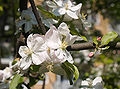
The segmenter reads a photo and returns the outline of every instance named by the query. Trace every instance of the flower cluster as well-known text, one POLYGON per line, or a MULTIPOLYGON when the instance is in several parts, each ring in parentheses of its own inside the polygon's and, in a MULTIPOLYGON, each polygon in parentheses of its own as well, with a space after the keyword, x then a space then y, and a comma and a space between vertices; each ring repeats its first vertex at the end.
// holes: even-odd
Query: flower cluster
POLYGON ((47 1, 48 6, 52 8, 53 8, 53 14, 57 16, 66 15, 74 19, 78 19, 79 18, 77 14, 77 12, 81 9, 82 3, 79 4, 75 6, 70 0, 54 0, 53 2, 51 1, 47 1))
POLYGON ((73 63, 73 59, 71 55, 66 49, 66 47, 73 44, 77 38, 77 36, 76 35, 72 36, 69 31, 67 24, 63 22, 64 23, 61 23, 59 27, 58 28, 58 29, 54 26, 52 24, 50 28, 44 36, 43 35, 35 34, 30 34, 27 39, 27 46, 20 46, 19 51, 19 53, 22 58, 20 60, 20 68, 22 68, 24 70, 28 69, 30 66, 31 65, 39 65, 43 63, 47 63, 49 65, 59 64, 65 62, 66 60, 70 63, 73 63))

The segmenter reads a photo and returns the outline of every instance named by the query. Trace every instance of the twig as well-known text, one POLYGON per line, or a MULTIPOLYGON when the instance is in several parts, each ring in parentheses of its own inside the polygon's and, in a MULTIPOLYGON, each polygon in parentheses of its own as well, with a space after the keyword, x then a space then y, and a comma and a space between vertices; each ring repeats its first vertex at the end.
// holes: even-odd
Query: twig
POLYGON ((42 89, 45 89, 45 77, 43 81, 42 89))
MULTIPOLYGON (((89 42, 85 43, 74 44, 72 45, 67 47, 67 50, 70 51, 74 51, 85 50, 86 48, 86 50, 90 49, 94 49, 95 47, 95 45, 93 43, 89 42)), ((110 49, 120 50, 120 42, 119 42, 114 46, 113 46, 110 44, 107 45, 102 47, 102 48, 108 46, 110 46, 109 50, 110 49)))
POLYGON ((34 14, 38 23, 38 25, 39 25, 41 29, 43 34, 47 33, 46 32, 45 26, 43 24, 38 12, 37 11, 35 4, 33 0, 29 0, 34 14))

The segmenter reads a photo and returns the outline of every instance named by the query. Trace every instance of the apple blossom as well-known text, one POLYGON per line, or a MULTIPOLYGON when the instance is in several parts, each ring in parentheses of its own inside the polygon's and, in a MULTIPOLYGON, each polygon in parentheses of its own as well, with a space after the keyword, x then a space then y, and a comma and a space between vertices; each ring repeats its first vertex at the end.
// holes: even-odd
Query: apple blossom
POLYGON ((70 17, 74 19, 78 19, 77 12, 80 8, 81 10, 82 3, 79 4, 75 6, 70 0, 54 0, 54 2, 50 1, 47 1, 48 6, 52 8, 53 8, 53 14, 57 16, 65 15, 66 14, 70 17))
POLYGON ((67 52, 66 47, 73 44, 77 38, 77 36, 72 36, 69 32, 69 30, 65 23, 61 23, 59 27, 58 28, 57 30, 55 26, 51 26, 48 32, 46 33, 45 38, 46 45, 48 46, 48 53, 51 59, 52 60, 48 60, 51 62, 54 63, 62 63, 66 61, 67 60, 69 61, 67 62, 73 63, 73 61, 72 57, 68 51, 67 52), (63 28, 62 26, 63 24, 63 28))
POLYGON ((20 46, 19 51, 19 53, 22 58, 20 60, 20 67, 24 69, 22 70, 28 69, 26 68, 30 68, 29 67, 32 63, 36 65, 38 65, 42 63, 44 61, 45 61, 46 58, 44 58, 48 56, 46 56, 47 54, 48 53, 44 50, 46 50, 46 46, 44 44, 43 36, 42 36, 38 34, 33 34, 35 35, 31 34, 30 34, 27 39, 27 46, 20 46))

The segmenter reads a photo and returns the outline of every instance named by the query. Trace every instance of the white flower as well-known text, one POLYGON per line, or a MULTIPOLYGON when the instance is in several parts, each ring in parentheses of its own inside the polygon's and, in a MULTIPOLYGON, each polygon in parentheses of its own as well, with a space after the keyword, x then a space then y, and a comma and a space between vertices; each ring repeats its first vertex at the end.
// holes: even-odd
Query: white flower
POLYGON ((96 77, 93 81, 90 79, 83 80, 81 83, 82 88, 80 89, 91 89, 89 88, 96 89, 103 89, 103 85, 102 82, 103 82, 101 77, 96 77))
POLYGON ((53 14, 57 16, 65 15, 66 14, 72 18, 74 19, 78 19, 77 12, 80 8, 81 10, 82 3, 79 4, 75 6, 70 0, 54 0, 54 2, 49 1, 47 2, 48 6, 53 8, 53 14))
POLYGON ((21 19, 20 20, 16 22, 17 27, 21 27, 24 23, 25 25, 25 31, 26 33, 32 29, 32 25, 37 25, 37 22, 35 17, 32 11, 32 8, 28 8, 27 10, 23 10, 21 14, 21 19))
POLYGON ((2 82, 6 82, 4 81, 12 76, 12 69, 8 67, 7 66, 4 70, 0 70, 0 81, 2 82))
POLYGON ((31 34, 30 34, 27 39, 27 46, 20 46, 19 51, 19 53, 22 58, 20 60, 20 67, 24 69, 22 70, 28 69, 26 68, 30 68, 29 67, 32 63, 36 65, 38 65, 45 61, 46 58, 44 57, 47 57, 47 51, 44 50, 46 50, 46 46, 44 44, 44 40, 43 39, 44 37, 38 34, 33 34, 35 35, 31 34))
POLYGON ((93 80, 92 85, 95 89, 103 89, 102 78, 101 77, 97 77, 93 80))
POLYGON ((49 30, 46 34, 45 37, 45 41, 48 48, 48 53, 51 59, 47 61, 54 63, 62 63, 66 61, 66 60, 71 63, 73 63, 73 59, 71 55, 66 49, 67 46, 72 45, 75 41, 77 37, 78 36, 72 36, 69 32, 69 30, 66 24, 65 23, 61 23, 59 27, 58 28, 57 30, 56 27, 52 26, 51 26, 49 30))

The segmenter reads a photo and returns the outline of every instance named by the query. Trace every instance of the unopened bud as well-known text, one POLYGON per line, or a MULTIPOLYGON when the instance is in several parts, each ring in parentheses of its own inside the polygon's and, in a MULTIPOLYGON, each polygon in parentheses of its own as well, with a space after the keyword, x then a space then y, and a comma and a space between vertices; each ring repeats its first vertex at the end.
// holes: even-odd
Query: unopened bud
POLYGON ((88 56, 91 58, 94 56, 94 52, 90 52, 88 56))
POLYGON ((101 41, 101 37, 98 37, 97 40, 100 41, 101 41))

